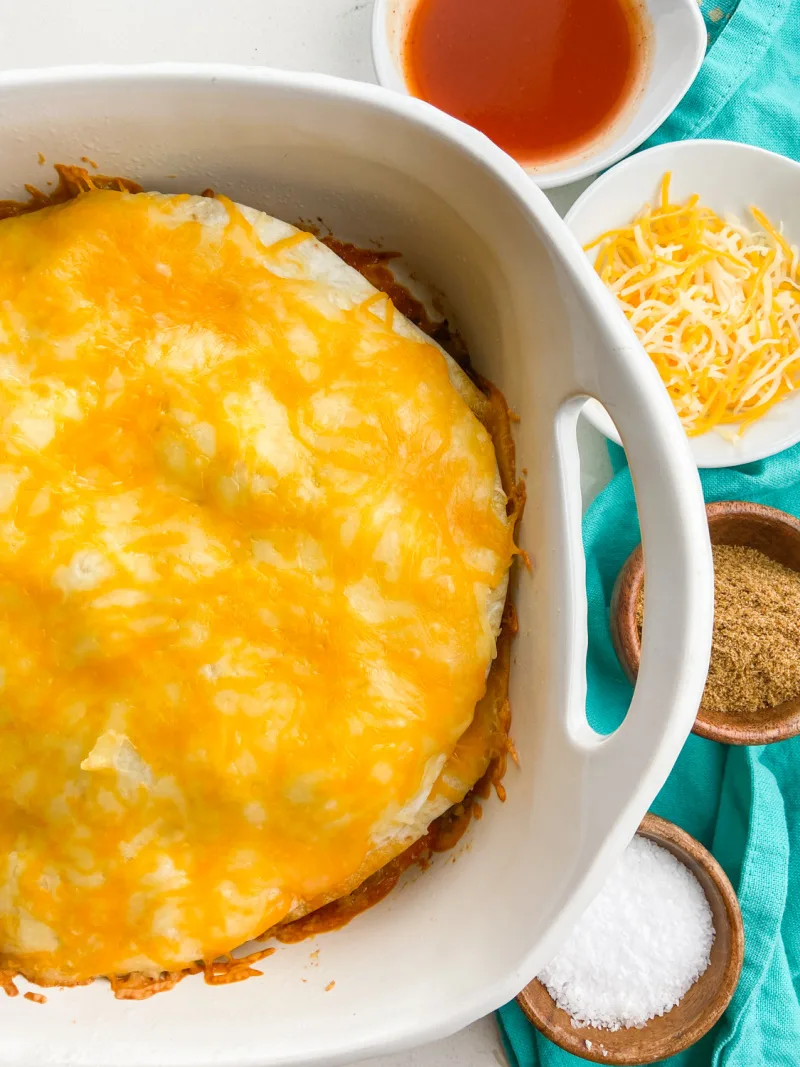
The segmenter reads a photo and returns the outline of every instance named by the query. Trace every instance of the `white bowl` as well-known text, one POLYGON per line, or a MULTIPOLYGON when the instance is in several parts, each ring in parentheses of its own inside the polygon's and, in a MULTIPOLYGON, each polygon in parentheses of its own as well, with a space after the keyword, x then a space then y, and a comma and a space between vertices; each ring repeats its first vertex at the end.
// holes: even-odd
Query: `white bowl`
POLYGON ((512 998, 553 954, 624 848, 669 772, 693 723, 707 669, 712 620, 712 566, 699 479, 679 424, 650 362, 644 361, 577 243, 542 194, 514 162, 477 132, 416 101, 370 85, 254 68, 165 66, 12 72, 0 75, 1 196, 19 195, 24 182, 42 180, 38 151, 52 161, 96 160, 102 172, 131 175, 151 189, 198 191, 208 186, 290 220, 321 217, 343 238, 401 250, 413 275, 443 291, 480 371, 496 382, 519 413, 517 460, 528 473, 529 502, 520 538, 534 564, 515 581, 520 630, 515 643, 510 693, 521 767, 507 773, 507 804, 491 801, 454 864, 447 855, 344 928, 310 943, 281 947, 263 966, 263 977, 232 986, 210 987, 197 977, 143 1003, 115 1001, 104 983, 49 993, 45 1007, 0 996, 0 1065, 103 1067, 338 1064, 445 1036, 512 998), (585 720, 586 609, 575 424, 583 395, 598 396, 617 415, 637 479, 652 611, 632 710, 616 735, 600 740, 585 720))
MULTIPOLYGON (((675 108, 690 86, 702 62, 707 42, 707 33, 697 0, 641 0, 652 30, 646 74, 641 88, 607 133, 579 152, 548 164, 526 167, 527 172, 542 189, 561 186, 599 172, 629 154, 653 133, 675 108)), ((386 87, 404 93, 410 93, 405 76, 404 47, 410 20, 420 0, 375 0, 372 25, 372 48, 373 62, 379 82, 386 87)))
MULTIPOLYGON (((719 214, 731 213, 756 228, 747 208, 754 203, 776 223, 783 222, 788 240, 800 244, 800 164, 780 155, 739 143, 711 139, 670 143, 647 150, 618 165, 592 184, 574 204, 564 219, 581 243, 585 245, 606 230, 628 223, 647 201, 652 202, 665 172, 672 171, 671 199, 680 201, 694 193, 719 214)), ((800 390, 775 406, 733 442, 714 430, 690 439, 690 447, 699 468, 727 467, 752 462, 774 454, 800 441, 800 390)), ((584 413, 602 433, 619 444, 619 438, 612 421, 598 404, 589 402, 584 413)), ((641 359, 648 358, 640 347, 641 359)))

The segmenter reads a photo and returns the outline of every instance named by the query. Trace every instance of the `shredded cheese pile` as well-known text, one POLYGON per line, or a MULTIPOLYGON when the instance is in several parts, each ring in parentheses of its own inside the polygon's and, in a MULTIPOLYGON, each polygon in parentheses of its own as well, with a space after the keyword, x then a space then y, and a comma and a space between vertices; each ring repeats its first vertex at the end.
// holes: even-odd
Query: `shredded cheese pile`
POLYGON ((670 173, 663 178, 658 205, 646 205, 629 226, 606 232, 584 248, 588 251, 600 245, 595 265, 598 274, 615 295, 644 348, 654 362, 688 434, 693 437, 724 426, 736 425, 735 437, 800 385, 800 280, 798 251, 756 206, 749 208, 760 230, 753 233, 731 216, 722 218, 692 195, 683 205, 669 202, 670 173))
POLYGON ((72 984, 106 974, 120 997, 153 992, 202 967, 208 982, 246 978, 250 963, 221 966, 218 959, 276 924, 344 895, 426 833, 430 820, 464 797, 492 756, 483 703, 514 545, 492 439, 468 404, 473 386, 392 304, 311 235, 225 199, 105 191, 0 222, 0 838, 0 990, 15 972, 41 984, 72 984))

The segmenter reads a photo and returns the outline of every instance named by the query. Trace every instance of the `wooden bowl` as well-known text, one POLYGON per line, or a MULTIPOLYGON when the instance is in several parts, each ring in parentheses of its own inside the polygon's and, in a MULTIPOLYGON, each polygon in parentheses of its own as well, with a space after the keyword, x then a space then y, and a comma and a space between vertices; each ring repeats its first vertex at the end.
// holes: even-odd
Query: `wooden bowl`
POLYGON ((538 979, 529 984, 516 999, 534 1026, 559 1047, 581 1058, 598 1063, 622 1065, 649 1064, 674 1055, 696 1043, 718 1020, 729 1003, 739 980, 744 954, 744 937, 741 913, 734 889, 718 862, 699 842, 675 825, 652 814, 647 814, 641 824, 638 833, 666 848, 693 873, 702 886, 712 910, 715 936, 708 968, 674 1008, 664 1015, 650 1020, 641 1028, 626 1028, 615 1031, 573 1026, 569 1014, 557 1006, 544 985, 538 979))
MULTIPOLYGON (((750 502, 727 501, 709 504, 706 508, 712 544, 740 545, 755 548, 774 560, 800 573, 800 521, 787 513, 750 502)), ((750 713, 724 713, 699 710, 692 732, 709 739, 729 744, 743 745, 772 743, 800 734, 800 695, 773 707, 750 713)), ((619 574, 612 595, 610 614, 611 637, 620 662, 631 682, 636 680, 640 660, 641 646, 636 619, 636 606, 644 578, 642 550, 640 544, 628 559, 619 574)))

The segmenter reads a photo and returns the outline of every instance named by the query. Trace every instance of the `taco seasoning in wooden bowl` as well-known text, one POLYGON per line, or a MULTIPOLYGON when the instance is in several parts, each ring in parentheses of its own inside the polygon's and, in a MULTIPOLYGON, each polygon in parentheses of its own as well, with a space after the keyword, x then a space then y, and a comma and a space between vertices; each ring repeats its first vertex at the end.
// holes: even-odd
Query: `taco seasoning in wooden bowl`
MULTIPOLYGON (((800 734, 800 520, 784 512, 757 504, 737 500, 706 505, 715 569, 715 621, 709 674, 693 732, 709 739, 730 744, 766 744, 800 734)), ((610 619, 612 641, 624 671, 634 681, 640 661, 644 595, 644 569, 641 546, 636 547, 618 576, 612 597, 610 619)))

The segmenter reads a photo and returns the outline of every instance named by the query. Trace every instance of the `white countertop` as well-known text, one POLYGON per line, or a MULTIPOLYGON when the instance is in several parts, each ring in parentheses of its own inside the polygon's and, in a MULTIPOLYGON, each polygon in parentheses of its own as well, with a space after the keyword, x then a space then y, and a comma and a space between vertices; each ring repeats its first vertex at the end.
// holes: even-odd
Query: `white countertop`
POLYGON ((3 16, 0 31, 0 64, 4 69, 101 62, 116 63, 171 61, 203 61, 262 65, 301 70, 312 70, 365 80, 374 80, 370 54, 371 0, 190 0, 137 0, 129 5, 108 0, 85 0, 75 5, 56 0, 43 0, 35 5, 7 2, 2 5, 3 16))
MULTIPOLYGON (((173 61, 205 61, 263 65, 298 70, 313 70, 361 80, 374 81, 370 52, 371 0, 222 0, 218 4, 203 0, 139 0, 129 5, 111 0, 83 0, 78 4, 66 4, 61 0, 40 0, 35 4, 5 2, 0 30, 0 68, 6 69, 89 63, 123 63, 173 61)), ((362 1067, 502 1067, 506 1064, 494 1019, 487 1018, 446 1040, 405 1053, 367 1061, 362 1067)), ((588 426, 582 431, 584 457, 589 459, 584 475, 585 496, 593 496, 594 487, 606 479, 607 462, 588 426)), ((563 212, 587 181, 569 189, 552 191, 551 200, 563 212)))

